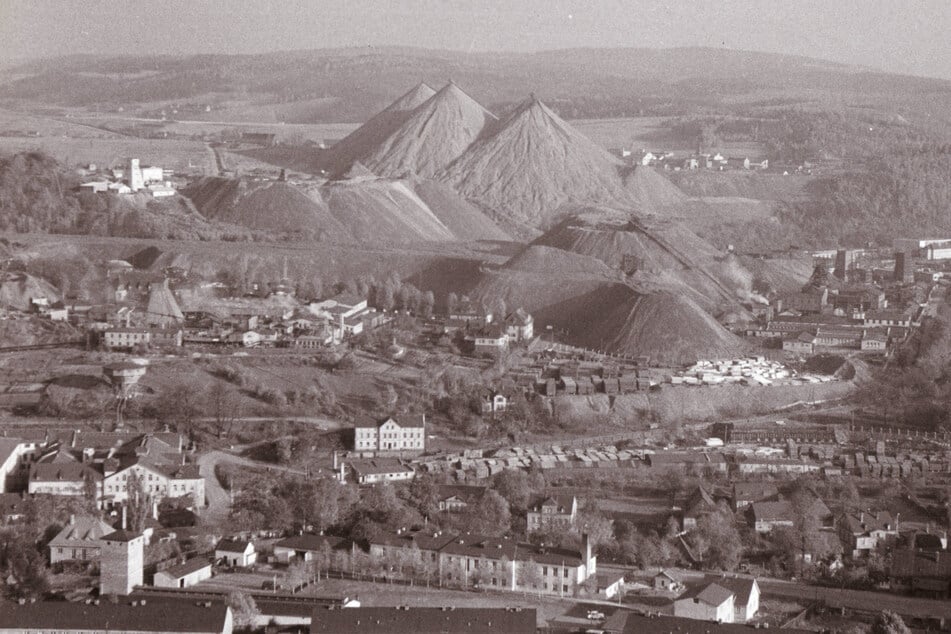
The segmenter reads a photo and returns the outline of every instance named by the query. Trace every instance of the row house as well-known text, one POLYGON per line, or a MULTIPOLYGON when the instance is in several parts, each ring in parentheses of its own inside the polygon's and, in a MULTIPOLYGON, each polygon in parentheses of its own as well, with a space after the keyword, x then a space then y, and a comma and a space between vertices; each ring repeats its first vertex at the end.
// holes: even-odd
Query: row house
POLYGON ((864 325, 869 327, 878 326, 896 326, 906 328, 910 328, 912 321, 910 314, 894 310, 875 310, 866 312, 863 322, 864 325))
POLYGON ((370 555, 384 558, 393 553, 419 552, 423 559, 435 565, 437 575, 448 582, 511 591, 531 591, 560 596, 575 596, 583 584, 596 574, 596 559, 587 535, 583 535, 583 545, 580 551, 558 548, 550 548, 510 539, 473 534, 445 534, 440 531, 426 532, 400 532, 370 540, 370 555))

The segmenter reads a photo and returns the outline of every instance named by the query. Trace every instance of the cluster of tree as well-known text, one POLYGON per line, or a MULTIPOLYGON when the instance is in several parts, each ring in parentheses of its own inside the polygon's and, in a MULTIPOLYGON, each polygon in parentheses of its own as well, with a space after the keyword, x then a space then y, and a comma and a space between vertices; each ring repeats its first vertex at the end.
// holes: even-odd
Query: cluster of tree
POLYGON ((98 514, 94 499, 85 495, 65 500, 56 500, 51 496, 30 498, 24 502, 24 517, 14 523, 0 526, 0 576, 7 581, 0 591, 12 598, 41 598, 49 589, 45 553, 49 543, 65 526, 72 514, 98 514))
POLYGON ((886 424, 898 424, 916 427, 928 431, 946 431, 951 429, 951 380, 951 329, 948 324, 951 319, 951 307, 946 305, 941 307, 936 317, 926 317, 918 328, 896 353, 890 367, 874 370, 871 380, 865 383, 856 396, 856 401, 865 408, 866 412, 886 424))
POLYGON ((951 230, 951 217, 947 213, 951 200, 951 146, 930 146, 893 148, 881 157, 865 162, 864 168, 826 177, 812 183, 811 199, 790 205, 783 211, 782 219, 801 227, 807 235, 824 237, 825 241, 833 240, 839 243, 861 245, 870 240, 887 245, 895 235, 946 234, 951 230))

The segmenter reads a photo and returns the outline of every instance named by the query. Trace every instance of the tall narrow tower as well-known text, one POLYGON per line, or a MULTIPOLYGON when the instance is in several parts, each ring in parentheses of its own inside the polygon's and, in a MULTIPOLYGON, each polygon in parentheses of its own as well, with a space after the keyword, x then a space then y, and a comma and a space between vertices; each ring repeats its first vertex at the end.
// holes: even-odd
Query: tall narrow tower
POLYGON ((833 273, 836 278, 843 280, 846 278, 847 264, 847 251, 844 249, 838 249, 836 253, 834 272, 833 273))
POLYGON ((122 530, 117 530, 101 538, 100 577, 100 595, 112 594, 122 596, 129 595, 135 587, 143 585, 144 545, 144 535, 122 530))
POLYGON ((144 187, 144 181, 140 165, 139 159, 135 158, 131 158, 129 162, 129 168, 128 179, 129 187, 134 191, 138 191, 144 187))

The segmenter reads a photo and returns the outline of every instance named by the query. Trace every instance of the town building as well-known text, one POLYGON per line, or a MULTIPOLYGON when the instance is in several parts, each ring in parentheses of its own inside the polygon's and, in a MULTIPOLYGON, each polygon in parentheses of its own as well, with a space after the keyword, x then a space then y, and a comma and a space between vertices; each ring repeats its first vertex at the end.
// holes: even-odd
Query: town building
POLYGON ((758 533, 767 534, 777 527, 792 527, 795 522, 795 515, 791 504, 787 501, 779 501, 775 502, 754 502, 749 506, 753 527, 758 533))
POLYGON ((71 516, 69 522, 49 543, 50 560, 51 564, 67 561, 98 562, 100 558, 102 538, 114 531, 113 527, 100 519, 88 516, 71 516))
POLYGON ((527 531, 534 532, 549 530, 570 530, 574 525, 577 515, 577 500, 575 496, 565 495, 548 496, 537 502, 528 509, 527 516, 527 531))
POLYGON ((675 600, 673 604, 673 616, 678 617, 720 623, 733 623, 735 616, 735 594, 731 591, 715 582, 688 592, 675 600))
POLYGON ((513 591, 530 591, 561 596, 575 596, 585 582, 597 573, 596 557, 586 534, 582 536, 583 545, 580 551, 542 546, 510 539, 469 533, 454 534, 437 531, 400 531, 386 534, 370 540, 370 556, 384 557, 393 552, 418 551, 425 560, 435 565, 437 574, 447 583, 468 586, 477 585, 491 589, 513 591))
POLYGON ((438 634, 462 632, 469 634, 536 634, 536 610, 532 608, 497 608, 396 606, 398 607, 358 607, 345 609, 317 608, 311 618, 310 634, 438 634))
POLYGON ((508 337, 504 326, 497 324, 489 324, 479 329, 469 336, 473 342, 475 355, 498 356, 508 348, 508 337))
POLYGON ((144 545, 145 539, 143 535, 122 530, 118 530, 101 537, 100 566, 100 595, 107 595, 112 594, 122 596, 129 595, 135 587, 143 585, 144 545))
POLYGON ((890 587, 893 591, 908 592, 918 596, 924 596, 937 599, 948 599, 951 595, 951 554, 945 550, 924 550, 909 548, 904 548, 891 551, 887 573, 890 587))
POLYGON ((212 566, 210 562, 200 557, 198 557, 156 572, 153 578, 153 586, 163 588, 188 588, 212 577, 212 566))
POLYGON ((654 589, 670 592, 680 592, 684 587, 684 578, 678 571, 670 569, 666 569, 653 576, 652 583, 654 589))
POLYGON ((758 482, 738 482, 733 484, 733 508, 738 511, 746 508, 756 502, 760 502, 772 500, 778 496, 779 490, 774 484, 758 482))
POLYGON ((359 484, 373 484, 377 483, 412 480, 415 476, 415 471, 397 458, 375 458, 371 459, 351 459, 347 464, 354 480, 359 484))
POLYGON ((105 473, 102 484, 101 504, 107 508, 123 504, 128 500, 128 487, 130 480, 137 477, 150 501, 157 503, 167 498, 180 498, 191 495, 192 503, 188 506, 204 506, 205 494, 205 482, 199 471, 198 464, 164 464, 156 460, 149 460, 145 458, 139 458, 129 462, 124 466, 107 461, 104 465, 105 473))
POLYGON ((481 402, 482 404, 482 412, 485 414, 494 414, 504 412, 508 406, 508 397, 502 392, 487 389, 483 391, 481 402))
POLYGON ((180 498, 191 496, 191 506, 203 506, 205 499, 205 483, 196 464, 188 463, 182 435, 171 433, 136 434, 132 433, 82 432, 77 431, 51 445, 48 451, 39 456, 29 470, 28 493, 92 497, 105 509, 123 504, 128 498, 128 486, 131 479, 138 478, 150 502, 156 504, 167 498, 180 498))
POLYGON ((743 577, 724 577, 716 581, 717 585, 725 588, 734 594, 734 612, 733 623, 746 623, 754 618, 758 611, 760 603, 760 588, 756 579, 743 577))
POLYGON ((466 511, 464 510, 479 503, 487 491, 487 487, 475 485, 439 485, 437 491, 439 511, 456 512, 466 511))
POLYGON ((151 599, 112 601, 103 598, 90 602, 28 602, 21 604, 6 602, 0 612, 0 634, 88 634, 92 632, 114 634, 233 634, 233 616, 230 608, 222 602, 199 602, 183 599, 166 599, 155 601, 151 599))
MULTIPOLYGON (((707 622, 698 620, 653 614, 649 615, 643 615, 633 611, 619 610, 611 615, 598 629, 608 634, 669 634, 673 632, 680 634, 749 634, 751 628, 745 624, 707 622)), ((788 628, 783 628, 784 634, 807 634, 808 630, 788 628)))
POLYGON ((522 308, 518 308, 505 318, 505 331, 509 341, 516 342, 522 342, 531 340, 533 336, 533 317, 522 308))
POLYGON ((306 562, 340 551, 350 552, 352 546, 351 542, 341 537, 320 535, 305 534, 291 537, 280 540, 273 545, 273 555, 278 562, 286 563, 294 559, 306 562))
POLYGON ((74 462, 39 462, 31 466, 28 484, 28 493, 32 495, 41 494, 81 497, 87 495, 98 496, 101 491, 102 473, 89 464, 74 462))
POLYGON ((248 567, 256 563, 257 559, 257 553, 254 545, 251 541, 238 539, 222 539, 217 545, 215 551, 215 560, 224 562, 226 566, 235 567, 248 567))
POLYGON ((362 453, 368 452, 377 453, 421 453, 425 450, 426 430, 425 414, 418 419, 405 420, 402 425, 394 419, 389 417, 378 421, 366 421, 358 423, 354 429, 354 439, 353 450, 362 453))
POLYGON ((599 599, 606 600, 618 600, 624 589, 625 579, 623 573, 615 572, 598 572, 596 575, 596 593, 599 599))
POLYGON ((839 533, 847 553, 850 553, 852 558, 860 558, 866 556, 880 545, 891 539, 897 539, 899 535, 899 521, 887 511, 874 512, 844 513, 839 522, 839 533))

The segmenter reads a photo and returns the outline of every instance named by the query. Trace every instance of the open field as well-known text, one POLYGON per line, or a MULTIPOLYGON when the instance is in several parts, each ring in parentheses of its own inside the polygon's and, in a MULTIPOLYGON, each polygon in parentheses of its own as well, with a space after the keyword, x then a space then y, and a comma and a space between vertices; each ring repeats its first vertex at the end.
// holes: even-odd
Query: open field
MULTIPOLYGON (((569 123, 593 141, 607 148, 617 148, 622 147, 630 149, 668 150, 681 153, 696 152, 696 145, 693 139, 682 138, 672 133, 670 129, 664 125, 669 117, 639 117, 603 119, 582 119, 570 120, 569 123)), ((765 157, 765 149, 762 144, 753 142, 723 142, 715 149, 730 157, 748 157, 752 159, 765 157)))
POLYGON ((215 135, 223 132, 236 133, 248 131, 274 133, 278 142, 302 143, 308 141, 318 143, 322 141, 330 142, 341 139, 358 127, 359 123, 350 122, 336 123, 282 123, 250 110, 245 117, 238 117, 216 120, 214 111, 201 119, 166 120, 113 114, 99 115, 86 111, 76 111, 73 116, 79 121, 95 126, 116 130, 128 130, 138 126, 148 126, 148 130, 163 130, 174 135, 215 135))
POLYGON ((42 136, 38 137, 0 137, 0 153, 12 153, 24 151, 40 150, 69 166, 93 163, 102 166, 122 165, 130 157, 139 158, 143 166, 152 164, 178 171, 197 169, 210 174, 214 173, 212 158, 204 143, 198 141, 145 139, 127 137, 103 138, 83 138, 42 136))

